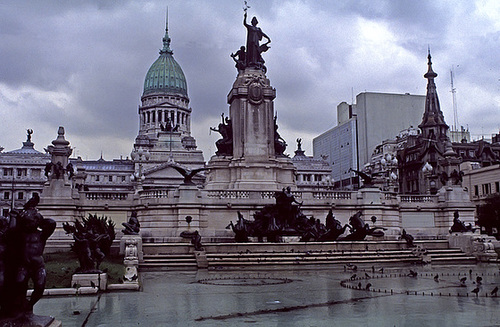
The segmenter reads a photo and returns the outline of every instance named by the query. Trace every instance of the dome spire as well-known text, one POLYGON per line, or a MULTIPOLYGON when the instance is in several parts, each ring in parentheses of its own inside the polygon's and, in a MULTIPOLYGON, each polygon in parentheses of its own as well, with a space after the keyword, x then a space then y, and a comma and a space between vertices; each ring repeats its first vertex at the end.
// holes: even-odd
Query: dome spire
POLYGON ((167 6, 166 15, 166 22, 165 35, 163 38, 163 47, 160 51, 160 54, 166 53, 171 54, 173 54, 173 52, 170 48, 170 44, 171 40, 168 33, 168 8, 167 6))
POLYGON ((435 78, 438 76, 437 73, 434 72, 432 68, 432 64, 430 51, 430 47, 428 47, 428 70, 424 77, 425 78, 429 80, 429 82, 435 78))

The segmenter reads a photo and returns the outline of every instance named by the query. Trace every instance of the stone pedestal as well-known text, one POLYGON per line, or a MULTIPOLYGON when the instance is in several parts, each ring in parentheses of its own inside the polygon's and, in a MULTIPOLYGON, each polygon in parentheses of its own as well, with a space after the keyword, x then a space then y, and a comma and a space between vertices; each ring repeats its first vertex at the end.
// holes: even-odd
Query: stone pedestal
POLYGON ((138 268, 139 262, 143 260, 142 242, 142 238, 138 235, 126 235, 121 239, 120 246, 121 252, 123 247, 124 260, 125 272, 123 278, 124 284, 130 284, 139 285, 139 275, 138 268))
POLYGON ((494 250, 500 248, 500 241, 497 241, 495 237, 484 235, 471 233, 470 231, 466 233, 452 233, 449 237, 449 244, 450 248, 460 248, 464 252, 469 255, 473 255, 480 261, 496 261, 498 258, 498 253, 494 250))
POLYGON ((270 82, 261 70, 248 68, 239 73, 228 96, 228 102, 230 106, 230 117, 232 129, 233 155, 224 157, 214 156, 208 163, 209 172, 205 189, 214 190, 228 189, 233 190, 280 190, 285 187, 295 187, 294 175, 295 171, 291 159, 276 152, 275 145, 278 141, 277 126, 274 115, 273 101, 276 96, 276 90, 270 86, 270 82))
POLYGON ((139 262, 143 261, 142 238, 140 235, 124 235, 120 241, 120 255, 124 255, 125 258, 130 257, 136 257, 139 262))
POLYGON ((358 190, 358 196, 357 194, 358 202, 362 202, 359 204, 370 205, 377 204, 381 204, 381 199, 382 193, 380 189, 379 188, 369 187, 365 187, 367 188, 362 188, 358 190))
POLYGON ((87 274, 74 274, 72 277, 71 285, 78 285, 82 287, 98 287, 100 291, 101 290, 106 290, 107 288, 107 274, 105 273, 91 273, 87 274))
POLYGON ((207 269, 209 265, 208 262, 207 256, 205 251, 194 251, 195 256, 197 264, 197 268, 203 269, 207 269))

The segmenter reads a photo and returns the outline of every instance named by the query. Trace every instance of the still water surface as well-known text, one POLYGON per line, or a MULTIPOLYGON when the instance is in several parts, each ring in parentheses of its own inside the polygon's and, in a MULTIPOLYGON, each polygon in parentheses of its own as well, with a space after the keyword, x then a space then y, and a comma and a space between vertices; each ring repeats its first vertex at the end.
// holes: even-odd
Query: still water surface
POLYGON ((105 293, 99 296, 59 297, 45 297, 35 306, 35 314, 53 315, 66 326, 288 326, 476 326, 500 326, 500 297, 490 295, 495 286, 500 286, 499 264, 484 265, 384 267, 383 274, 378 267, 364 266, 355 271, 345 270, 341 267, 332 268, 316 267, 305 269, 279 269, 252 271, 247 270, 235 271, 152 272, 143 274, 144 291, 105 293), (408 277, 410 269, 418 273, 418 277, 408 277), (479 292, 477 296, 471 291, 477 288, 479 292), (480 285, 476 283, 478 275, 481 280, 480 285), (341 280, 348 280, 342 287, 341 280))

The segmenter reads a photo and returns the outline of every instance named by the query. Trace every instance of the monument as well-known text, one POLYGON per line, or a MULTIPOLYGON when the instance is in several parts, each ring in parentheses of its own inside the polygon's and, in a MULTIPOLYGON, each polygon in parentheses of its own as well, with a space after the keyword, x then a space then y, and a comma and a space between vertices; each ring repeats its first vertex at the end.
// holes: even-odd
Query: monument
POLYGON ((266 76, 266 68, 261 54, 269 49, 270 38, 257 25, 257 17, 252 19, 251 24, 247 24, 247 14, 245 9, 243 25, 247 28, 247 36, 246 47, 242 46, 238 51, 230 56, 235 60, 238 73, 236 80, 227 97, 229 107, 229 118, 222 116, 222 121, 217 128, 211 129, 220 132, 223 138, 216 142, 217 150, 216 155, 211 158, 207 166, 209 171, 205 188, 209 190, 225 189, 238 190, 267 190, 276 191, 288 187, 295 187, 294 176, 295 169, 290 158, 285 155, 286 143, 278 133, 277 119, 275 115, 273 101, 276 96, 276 91, 271 85, 269 80, 266 76), (267 43, 261 43, 262 39, 266 39, 267 43))
POLYGON ((0 218, 0 294, 0 326, 44 326, 57 325, 53 317, 35 315, 32 308, 42 297, 45 289, 46 277, 45 263, 42 255, 48 238, 55 231, 56 223, 53 219, 45 218, 39 213, 36 207, 39 202, 39 197, 35 194, 24 206, 22 211, 15 210, 11 211, 9 220, 3 217, 0 218), (30 280, 34 286, 29 301, 26 296, 30 280))
POLYGON ((70 142, 65 139, 65 132, 64 127, 60 126, 58 130, 58 135, 56 139, 52 141, 52 145, 49 145, 46 150, 51 156, 51 161, 45 165, 45 175, 48 180, 43 191, 45 199, 50 198, 54 199, 67 198, 71 198, 71 179, 74 174, 74 169, 72 164, 69 160, 69 156, 73 153, 71 147, 69 146, 70 142))

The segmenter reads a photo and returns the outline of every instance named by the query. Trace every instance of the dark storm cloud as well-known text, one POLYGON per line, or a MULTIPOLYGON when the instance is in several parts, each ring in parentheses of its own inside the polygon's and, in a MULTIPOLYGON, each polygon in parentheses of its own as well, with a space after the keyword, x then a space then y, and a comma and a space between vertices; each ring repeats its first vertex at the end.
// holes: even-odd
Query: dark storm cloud
MULTIPOLYGON (((222 112, 228 113, 226 98, 237 73, 229 54, 245 43, 246 31, 242 24, 243 1, 230 0, 216 1, 203 0, 171 1, 54 1, 11 1, 0 4, 0 109, 7 124, 0 132, 0 144, 8 149, 18 148, 25 137, 25 128, 35 128, 38 149, 44 147, 55 137, 58 125, 65 125, 68 138, 84 157, 97 158, 103 150, 106 159, 129 154, 138 129, 137 111, 147 70, 158 57, 164 32, 165 10, 169 5, 169 30, 174 57, 182 67, 187 79, 194 134, 205 153, 205 160, 213 153, 215 135, 207 137, 209 126, 217 126, 222 112)), ((304 146, 311 155, 310 139, 336 125, 336 105, 364 91, 425 94, 425 80, 427 45, 431 46, 441 102, 448 123, 452 122, 449 88, 449 68, 456 64, 456 83, 461 122, 488 134, 499 128, 495 115, 498 111, 498 53, 499 29, 495 19, 498 9, 485 8, 482 12, 476 10, 492 3, 477 4, 469 1, 317 1, 297 0, 285 1, 249 0, 249 19, 256 14, 260 27, 272 38, 271 49, 264 54, 271 84, 278 91, 275 103, 281 133, 291 145, 297 137, 304 137, 304 146), (490 119, 477 122, 474 111, 490 119)))

